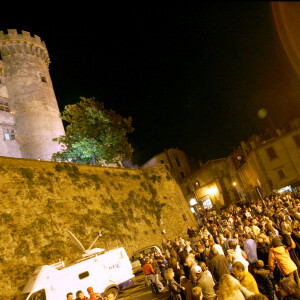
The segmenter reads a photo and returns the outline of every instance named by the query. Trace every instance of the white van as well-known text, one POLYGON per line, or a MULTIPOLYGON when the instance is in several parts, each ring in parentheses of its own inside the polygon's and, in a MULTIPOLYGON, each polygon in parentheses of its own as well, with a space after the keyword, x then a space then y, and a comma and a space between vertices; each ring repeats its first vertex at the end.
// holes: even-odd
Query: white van
POLYGON ((94 292, 103 294, 109 291, 114 293, 117 299, 119 290, 133 284, 133 275, 130 261, 124 248, 123 247, 106 252, 102 249, 93 249, 94 254, 90 254, 70 266, 66 266, 61 262, 51 265, 47 265, 37 268, 24 288, 20 299, 25 300, 53 300, 66 299, 67 293, 71 292, 75 295, 78 290, 82 290, 87 297, 87 287, 93 287, 94 292))

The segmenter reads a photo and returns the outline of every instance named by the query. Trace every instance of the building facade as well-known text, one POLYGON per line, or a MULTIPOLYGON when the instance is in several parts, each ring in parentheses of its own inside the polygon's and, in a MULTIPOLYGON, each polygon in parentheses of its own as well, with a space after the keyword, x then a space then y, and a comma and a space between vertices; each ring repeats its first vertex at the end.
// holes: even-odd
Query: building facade
POLYGON ((60 150, 60 146, 57 142, 53 142, 52 139, 65 134, 64 128, 61 120, 59 116, 59 110, 49 72, 49 65, 50 61, 48 52, 45 44, 38 35, 31 36, 29 32, 23 31, 19 33, 14 29, 10 29, 6 34, 0 30, 0 133, 3 135, 0 139, 0 155, 21 158, 47 160, 51 159, 52 154, 60 150))
POLYGON ((171 168, 171 171, 173 175, 178 183, 182 182, 187 177, 191 175, 191 168, 189 164, 188 159, 186 155, 183 151, 176 148, 172 148, 168 149, 165 149, 163 153, 158 154, 149 160, 141 166, 141 169, 143 169, 157 165, 162 164, 169 164, 171 168))
POLYGON ((235 152, 231 154, 228 160, 228 168, 232 177, 237 183, 236 187, 240 192, 243 191, 247 199, 259 198, 267 196, 272 192, 278 192, 286 190, 293 191, 296 187, 300 186, 300 120, 298 119, 291 122, 284 128, 271 131, 265 136, 253 136, 246 142, 241 142, 241 146, 235 152))
POLYGON ((227 165, 227 158, 217 159, 208 161, 203 165, 190 176, 183 181, 181 185, 181 188, 185 198, 190 204, 192 211, 195 212, 204 208, 209 209, 213 207, 221 207, 227 204, 236 202, 239 198, 235 188, 233 185, 233 181, 226 167, 227 165))

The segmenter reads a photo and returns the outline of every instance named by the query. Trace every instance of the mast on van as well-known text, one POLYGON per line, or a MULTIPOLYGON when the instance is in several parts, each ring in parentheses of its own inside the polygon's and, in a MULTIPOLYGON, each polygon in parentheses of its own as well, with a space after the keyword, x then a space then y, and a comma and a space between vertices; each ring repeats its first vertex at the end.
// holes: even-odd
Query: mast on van
POLYGON ((74 244, 83 252, 82 257, 84 258, 105 252, 105 249, 97 248, 92 249, 93 246, 98 239, 98 238, 102 236, 102 231, 100 230, 96 238, 95 239, 88 248, 86 250, 82 244, 71 231, 67 230, 74 244))

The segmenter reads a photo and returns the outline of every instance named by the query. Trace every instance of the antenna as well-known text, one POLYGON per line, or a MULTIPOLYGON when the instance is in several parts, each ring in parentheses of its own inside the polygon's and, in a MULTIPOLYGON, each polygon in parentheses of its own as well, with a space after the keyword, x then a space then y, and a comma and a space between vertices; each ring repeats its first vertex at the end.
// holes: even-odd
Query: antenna
POLYGON ((100 230, 97 237, 96 238, 89 247, 88 249, 85 249, 83 245, 81 243, 75 236, 71 231, 67 230, 67 231, 72 239, 72 240, 77 247, 83 252, 83 254, 82 256, 86 258, 87 257, 99 254, 105 252, 105 249, 95 248, 96 249, 91 249, 97 240, 98 238, 102 236, 103 231, 100 230))
POLYGON ((67 230, 67 231, 71 237, 76 246, 83 252, 85 253, 86 251, 84 247, 81 243, 75 236, 71 231, 67 230))
POLYGON ((93 246, 98 239, 98 238, 102 236, 102 234, 101 230, 100 230, 97 237, 96 238, 89 247, 86 251, 87 251, 91 250, 93 246))

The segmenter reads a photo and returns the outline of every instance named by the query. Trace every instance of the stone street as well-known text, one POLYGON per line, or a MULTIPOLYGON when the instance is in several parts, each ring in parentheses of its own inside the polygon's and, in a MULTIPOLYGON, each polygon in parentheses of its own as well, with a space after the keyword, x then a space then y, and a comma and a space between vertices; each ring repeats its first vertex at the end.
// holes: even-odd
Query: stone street
POLYGON ((162 299, 168 299, 168 291, 166 287, 161 293, 155 295, 151 292, 150 288, 145 286, 145 275, 141 273, 134 277, 134 285, 120 292, 118 299, 119 300, 141 300, 162 299))

